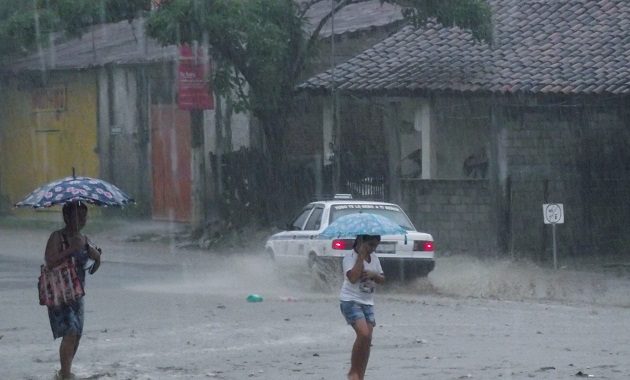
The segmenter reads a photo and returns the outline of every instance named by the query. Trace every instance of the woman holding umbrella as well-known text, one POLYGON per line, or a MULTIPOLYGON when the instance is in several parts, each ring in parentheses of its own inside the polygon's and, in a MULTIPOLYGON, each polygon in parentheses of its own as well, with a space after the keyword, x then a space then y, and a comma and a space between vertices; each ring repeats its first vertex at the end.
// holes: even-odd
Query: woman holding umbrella
POLYGON ((351 357, 351 366, 348 376, 348 380, 360 380, 364 378, 369 358, 373 329, 375 325, 375 319, 373 307, 374 303, 373 296, 375 284, 384 284, 385 278, 379 260, 374 252, 380 241, 380 235, 358 235, 355 240, 352 252, 344 256, 343 261, 344 282, 340 294, 340 309, 346 320, 353 328, 356 334, 351 357))
MULTIPOLYGON (((47 266, 52 268, 71 258, 75 260, 77 273, 82 285, 85 286, 85 268, 90 258, 94 262, 88 272, 93 275, 100 265, 100 250, 91 244, 86 236, 81 233, 81 229, 85 226, 87 219, 87 207, 85 203, 77 201, 64 204, 62 211, 65 227, 52 233, 49 238, 45 251, 45 261, 47 266)), ((61 369, 56 375, 56 379, 73 379, 74 376, 71 371, 72 362, 77 351, 83 328, 84 316, 84 310, 83 297, 70 304, 48 307, 48 313, 51 327, 54 338, 62 338, 59 350, 61 369)))
MULTIPOLYGON (((86 265, 90 259, 95 261, 88 270, 91 275, 100 267, 100 256, 101 250, 92 245, 86 236, 81 233, 81 229, 85 226, 87 219, 87 203, 97 206, 106 207, 123 207, 134 203, 134 200, 116 186, 103 180, 89 177, 76 177, 74 167, 72 176, 56 180, 39 187, 26 196, 23 200, 16 203, 16 207, 48 208, 57 205, 63 205, 62 212, 65 227, 52 233, 48 240, 45 252, 45 260, 47 268, 53 268, 69 259, 74 259, 75 266, 81 287, 85 286, 85 273, 86 265)), ((61 369, 57 374, 56 379, 74 379, 71 370, 72 362, 77 351, 82 333, 84 317, 83 306, 83 297, 76 301, 62 306, 48 306, 48 313, 54 338, 62 338, 59 350, 61 369)), ((40 304, 42 300, 40 291, 40 304)))
POLYGON ((340 294, 340 309, 347 323, 352 326, 356 334, 351 357, 351 366, 348 376, 348 380, 363 380, 365 375, 370 353, 372 334, 375 323, 373 294, 376 285, 385 283, 385 277, 378 257, 375 252, 381 240, 381 235, 389 235, 406 234, 406 230, 395 222, 383 216, 371 213, 359 212, 341 216, 322 231, 320 237, 325 239, 336 238, 354 238, 353 249, 345 254, 342 261, 344 280, 340 294))

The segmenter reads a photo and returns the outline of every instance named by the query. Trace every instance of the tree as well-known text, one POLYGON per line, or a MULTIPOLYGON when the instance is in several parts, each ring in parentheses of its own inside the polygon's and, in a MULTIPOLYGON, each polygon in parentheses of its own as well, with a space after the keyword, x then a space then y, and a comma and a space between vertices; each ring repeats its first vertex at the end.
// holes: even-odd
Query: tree
MULTIPOLYGON (((365 2, 370 0, 333 0, 334 8, 312 28, 306 28, 306 14, 315 4, 332 0, 161 0, 159 9, 150 13, 147 22, 147 33, 164 44, 206 42, 219 63, 214 79, 214 89, 221 95, 235 98, 232 103, 235 110, 249 110, 259 121, 263 131, 268 159, 266 163, 270 182, 276 186, 270 193, 270 204, 267 210, 280 210, 280 202, 288 188, 285 184, 283 173, 286 167, 283 146, 284 137, 297 85, 320 40, 320 32, 333 14, 350 5, 365 2)), ((0 55, 26 51, 34 46, 47 44, 54 32, 63 31, 70 35, 79 35, 91 24, 134 18, 151 8, 152 0, 40 0, 24 1, 0 0, 0 55)), ((490 8, 485 0, 380 0, 402 6, 402 11, 408 20, 418 26, 433 18, 445 26, 455 25, 470 29, 476 38, 490 40, 490 8)))
MULTIPOLYGON (((285 158, 283 154, 283 141, 297 85, 321 38, 319 33, 334 13, 351 4, 365 2, 369 0, 336 0, 335 7, 308 32, 306 14, 312 6, 325 0, 163 0, 159 9, 151 14, 147 23, 148 34, 164 44, 185 43, 204 41, 208 43, 214 56, 218 57, 220 61, 229 63, 230 69, 218 71, 218 76, 215 80, 215 90, 224 95, 237 94, 236 107, 249 110, 260 121, 266 144, 270 178, 275 187, 270 193, 271 203, 269 210, 277 210, 287 188, 284 183, 285 158)), ((431 17, 446 26, 457 25, 471 30, 476 39, 489 40, 491 36, 490 9, 485 0, 382 0, 403 6, 403 13, 409 21, 420 27, 431 17)))

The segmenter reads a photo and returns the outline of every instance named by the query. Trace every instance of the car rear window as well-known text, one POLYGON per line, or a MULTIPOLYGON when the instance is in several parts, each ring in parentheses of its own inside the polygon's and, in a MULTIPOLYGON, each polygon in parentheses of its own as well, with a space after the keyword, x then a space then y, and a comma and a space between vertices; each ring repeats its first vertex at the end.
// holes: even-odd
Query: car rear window
POLYGON ((367 212, 380 215, 388 218, 395 222, 407 230, 411 231, 415 230, 411 222, 398 206, 389 205, 367 204, 339 204, 331 206, 330 218, 329 223, 333 222, 340 217, 354 213, 363 212, 367 212))

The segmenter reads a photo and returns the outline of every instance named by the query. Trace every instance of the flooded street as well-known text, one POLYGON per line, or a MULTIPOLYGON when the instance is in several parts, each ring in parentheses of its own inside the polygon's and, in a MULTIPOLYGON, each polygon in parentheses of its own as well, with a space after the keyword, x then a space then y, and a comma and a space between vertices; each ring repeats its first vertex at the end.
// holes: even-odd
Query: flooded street
MULTIPOLYGON (((75 360, 74 372, 83 379, 342 379, 349 366, 350 350, 355 335, 342 319, 337 302, 337 286, 315 286, 308 274, 288 273, 280 276, 261 254, 249 253, 212 255, 204 251, 180 250, 173 245, 154 242, 124 242, 135 228, 131 225, 90 235, 104 249, 103 264, 98 273, 87 279, 85 327, 80 349, 75 360), (262 303, 247 303, 246 298, 251 292, 264 296, 262 303)), ((630 302, 627 298, 628 280, 603 273, 584 273, 568 270, 554 274, 529 266, 512 263, 486 264, 452 257, 440 259, 428 280, 405 285, 390 284, 376 295, 376 325, 367 379, 498 379, 573 379, 580 374, 609 379, 624 379, 630 375, 628 360, 630 353, 630 302)), ((51 379, 58 365, 58 341, 53 341, 45 309, 37 303, 36 281, 47 231, 4 228, 0 229, 0 290, 3 302, 0 324, 0 365, 5 379, 51 379)))

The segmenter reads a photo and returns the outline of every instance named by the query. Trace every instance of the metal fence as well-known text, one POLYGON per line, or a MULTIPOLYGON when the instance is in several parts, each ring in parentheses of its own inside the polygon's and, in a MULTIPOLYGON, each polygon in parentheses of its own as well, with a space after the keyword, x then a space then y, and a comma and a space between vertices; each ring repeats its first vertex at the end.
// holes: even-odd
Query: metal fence
POLYGON ((386 196, 385 186, 386 182, 384 176, 380 176, 376 177, 367 177, 351 180, 346 180, 344 183, 344 192, 352 194, 353 198, 362 199, 385 200, 386 196))

